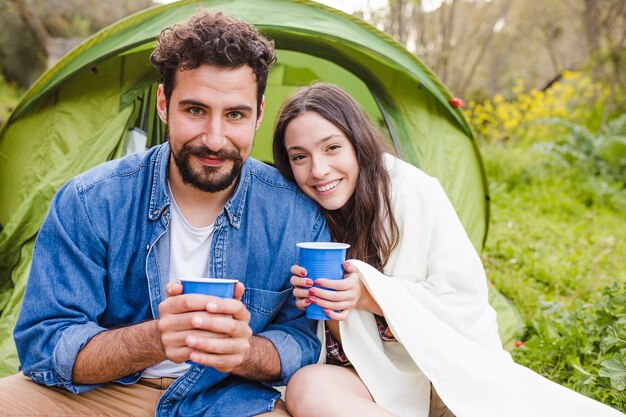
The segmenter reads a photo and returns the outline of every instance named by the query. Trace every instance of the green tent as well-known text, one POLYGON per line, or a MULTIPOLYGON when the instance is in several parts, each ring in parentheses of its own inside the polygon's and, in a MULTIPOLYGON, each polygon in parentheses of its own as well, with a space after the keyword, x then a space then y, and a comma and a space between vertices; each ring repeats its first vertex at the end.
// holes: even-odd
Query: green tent
MULTIPOLYGON (((16 372, 17 359, 11 333, 15 322, 28 273, 35 238, 54 192, 70 178, 102 162, 163 141, 164 130, 154 110, 154 100, 158 76, 149 63, 149 56, 157 34, 166 26, 185 20, 200 7, 215 11, 222 11, 250 22, 276 43, 278 60, 268 77, 265 120, 257 134, 253 154, 258 159, 271 162, 271 132, 278 107, 292 90, 316 80, 336 83, 353 95, 385 133, 401 157, 439 179, 456 209, 476 249, 480 252, 486 235, 488 220, 488 200, 485 174, 472 132, 461 112, 448 103, 451 96, 429 69, 400 45, 378 30, 351 16, 317 3, 299 0, 187 0, 156 7, 134 15, 101 31, 76 48, 42 76, 26 93, 0 132, 0 364, 0 375, 16 372)), ((520 328, 520 319, 515 309, 493 289, 490 298, 498 311, 502 340, 510 345, 520 328)))

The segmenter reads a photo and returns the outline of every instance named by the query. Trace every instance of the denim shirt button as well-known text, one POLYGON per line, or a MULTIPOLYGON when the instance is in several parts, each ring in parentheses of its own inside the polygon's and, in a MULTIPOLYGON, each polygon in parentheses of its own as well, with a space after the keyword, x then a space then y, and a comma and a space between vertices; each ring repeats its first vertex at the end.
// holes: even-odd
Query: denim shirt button
POLYGON ((149 244, 146 246, 146 250, 149 251, 150 249, 150 245, 149 244))

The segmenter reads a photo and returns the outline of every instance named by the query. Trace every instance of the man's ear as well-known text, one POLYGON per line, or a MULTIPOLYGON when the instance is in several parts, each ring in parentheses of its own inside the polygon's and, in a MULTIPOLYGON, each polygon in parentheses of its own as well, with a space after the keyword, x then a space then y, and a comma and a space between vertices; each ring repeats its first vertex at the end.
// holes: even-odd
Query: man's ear
POLYGON ((262 121, 264 115, 265 101, 265 96, 263 96, 260 104, 257 116, 256 125, 255 129, 258 129, 262 121))
POLYGON ((159 116, 161 120, 164 124, 167 124, 167 101, 164 93, 163 84, 159 84, 157 92, 157 98, 156 102, 157 110, 159 116))

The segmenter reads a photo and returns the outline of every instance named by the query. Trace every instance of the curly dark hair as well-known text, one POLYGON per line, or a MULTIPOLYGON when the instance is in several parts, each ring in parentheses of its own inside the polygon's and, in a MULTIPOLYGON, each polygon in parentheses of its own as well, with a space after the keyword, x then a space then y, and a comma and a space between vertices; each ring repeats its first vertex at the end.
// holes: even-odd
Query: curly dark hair
POLYGON ((260 106, 266 86, 269 69, 276 59, 273 42, 262 36, 256 28, 247 23, 221 13, 211 13, 200 8, 197 13, 189 19, 187 23, 170 26, 161 31, 157 38, 157 43, 150 57, 152 63, 162 78, 165 97, 168 105, 175 83, 177 70, 195 69, 204 64, 213 65, 226 68, 238 68, 248 64, 256 76, 258 105, 260 106))

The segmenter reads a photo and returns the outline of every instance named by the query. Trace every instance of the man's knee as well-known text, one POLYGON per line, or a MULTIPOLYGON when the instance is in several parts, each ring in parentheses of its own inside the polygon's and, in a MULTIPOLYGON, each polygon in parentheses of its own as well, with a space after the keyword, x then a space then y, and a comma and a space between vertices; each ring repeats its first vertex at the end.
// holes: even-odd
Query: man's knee
POLYGON ((2 415, 18 415, 25 412, 27 407, 31 411, 37 408, 46 407, 46 398, 43 391, 47 388, 41 387, 29 378, 20 373, 6 377, 0 378, 0 410, 2 410, 2 415))
POLYGON ((161 394, 161 390, 145 386, 140 384, 124 385, 113 383, 105 384, 101 387, 79 395, 70 392, 60 388, 41 386, 22 374, 19 374, 0 379, 0 416, 24 416, 33 415, 42 416, 74 415, 78 416, 83 415, 134 416, 148 417, 154 415, 154 408, 161 394))

